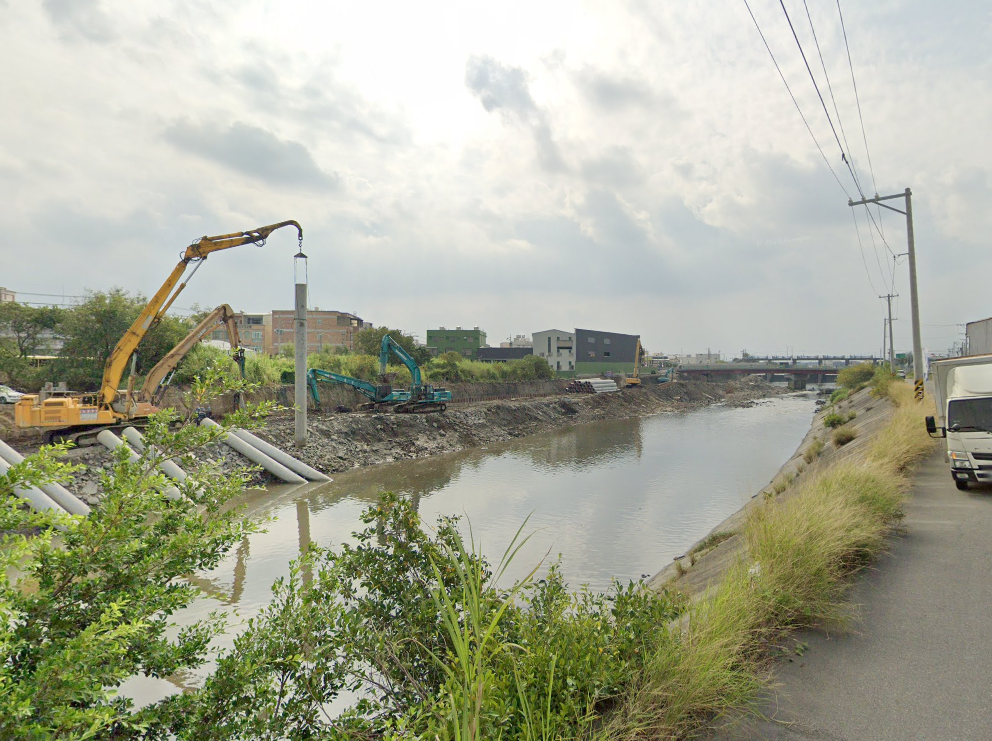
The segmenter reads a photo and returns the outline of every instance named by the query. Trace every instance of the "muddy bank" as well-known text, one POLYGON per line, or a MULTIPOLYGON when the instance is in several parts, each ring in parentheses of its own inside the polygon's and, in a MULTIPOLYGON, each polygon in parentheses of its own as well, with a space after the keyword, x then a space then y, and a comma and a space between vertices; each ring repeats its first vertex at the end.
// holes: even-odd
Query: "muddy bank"
MULTIPOLYGON (((786 390, 755 378, 729 383, 682 382, 625 389, 617 392, 597 395, 561 394, 541 397, 450 405, 445 413, 424 415, 309 412, 309 442, 301 451, 294 447, 293 413, 288 409, 273 414, 255 434, 327 474, 406 459, 423 458, 513 439, 561 427, 602 420, 691 411, 716 403, 744 407, 753 405, 757 399, 783 394, 786 390)), ((83 467, 66 487, 86 502, 92 505, 100 499, 101 478, 111 465, 111 454, 99 445, 70 450, 68 459, 83 467)), ((229 472, 250 465, 249 461, 220 443, 200 451, 196 457, 203 463, 218 464, 229 472)), ((256 471, 250 485, 259 487, 275 481, 268 472, 256 471)), ((24 455, 37 450, 37 442, 11 441, 24 455)))
POLYGON ((594 395, 564 395, 527 400, 482 402, 464 406, 450 405, 446 413, 425 415, 310 413, 308 445, 300 451, 293 448, 293 417, 285 412, 275 415, 256 434, 320 470, 329 473, 406 459, 421 458, 494 443, 554 429, 566 425, 582 424, 598 420, 635 417, 665 412, 686 412, 720 402, 738 406, 749 406, 757 399, 784 393, 785 389, 756 380, 745 379, 731 384, 688 382, 631 388, 613 393, 594 395))

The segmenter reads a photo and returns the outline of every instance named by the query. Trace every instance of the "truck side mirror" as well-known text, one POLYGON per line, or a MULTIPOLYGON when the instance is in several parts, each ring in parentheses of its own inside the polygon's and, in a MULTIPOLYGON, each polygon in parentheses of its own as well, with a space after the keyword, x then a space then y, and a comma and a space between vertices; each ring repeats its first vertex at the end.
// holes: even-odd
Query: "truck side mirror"
MULTIPOLYGON (((925 419, 925 423, 927 432, 933 437, 937 432, 937 428, 934 416, 927 416, 925 419)), ((939 437, 945 437, 946 433, 942 428, 939 437)))

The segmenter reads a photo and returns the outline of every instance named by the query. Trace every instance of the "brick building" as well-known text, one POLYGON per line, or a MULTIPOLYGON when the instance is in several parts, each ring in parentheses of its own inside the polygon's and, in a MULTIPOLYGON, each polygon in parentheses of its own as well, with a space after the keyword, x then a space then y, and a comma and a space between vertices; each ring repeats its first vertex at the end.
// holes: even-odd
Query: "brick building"
MULTIPOLYGON (((350 313, 315 310, 308 310, 307 319, 307 354, 315 353, 338 346, 344 347, 351 351, 355 348, 355 334, 364 327, 363 319, 350 313)), ((272 342, 271 354, 279 354, 285 345, 294 346, 294 310, 274 310, 271 314, 272 342)))

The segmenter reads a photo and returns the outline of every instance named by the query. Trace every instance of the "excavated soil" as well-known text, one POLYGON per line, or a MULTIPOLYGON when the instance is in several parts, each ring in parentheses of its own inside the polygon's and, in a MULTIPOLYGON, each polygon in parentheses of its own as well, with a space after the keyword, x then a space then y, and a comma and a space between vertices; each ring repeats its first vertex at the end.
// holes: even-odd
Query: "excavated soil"
POLYGON ((635 417, 665 412, 684 412, 721 402, 737 406, 750 406, 756 399, 779 394, 786 390, 755 379, 747 379, 731 384, 688 382, 630 388, 618 392, 594 395, 561 395, 537 399, 484 402, 462 406, 450 405, 445 413, 424 415, 372 414, 309 414, 308 444, 301 450, 294 449, 293 418, 289 413, 272 417, 264 428, 256 434, 320 470, 329 473, 405 459, 422 458, 512 439, 569 425, 582 424, 598 420, 635 417))
MULTIPOLYGON (((321 471, 331 473, 406 459, 423 458, 498 442, 571 425, 607 419, 629 418, 654 414, 687 412, 719 402, 738 407, 753 406, 755 400, 787 392, 755 377, 732 383, 681 382, 643 387, 596 395, 562 394, 547 397, 450 405, 445 413, 428 414, 352 413, 309 413, 308 444, 301 450, 294 448, 294 415, 289 409, 270 416, 265 426, 253 432, 262 438, 321 471)), ((100 478, 110 466, 112 456, 100 445, 71 450, 68 458, 84 467, 67 487, 91 505, 99 500, 100 478)), ((250 464, 246 459, 219 443, 197 455, 202 461, 216 463, 231 470, 250 464)), ((24 454, 37 450, 37 440, 7 440, 24 454)), ((267 472, 256 472, 252 484, 259 487, 274 480, 267 472)))

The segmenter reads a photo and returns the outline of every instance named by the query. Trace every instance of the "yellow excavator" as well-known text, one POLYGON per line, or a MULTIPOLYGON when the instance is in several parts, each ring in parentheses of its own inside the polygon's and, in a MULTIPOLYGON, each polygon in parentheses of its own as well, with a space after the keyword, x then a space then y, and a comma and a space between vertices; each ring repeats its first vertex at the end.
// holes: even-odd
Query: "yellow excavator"
POLYGON ((137 404, 149 404, 158 407, 167 387, 172 373, 181 360, 210 332, 220 323, 225 326, 234 361, 238 364, 243 378, 245 357, 244 349, 241 345, 234 312, 228 304, 223 304, 211 312, 181 341, 171 350, 149 371, 137 396, 137 404))
POLYGON ((641 381, 639 377, 639 369, 641 362, 643 353, 643 349, 639 338, 638 337, 635 351, 634 368, 632 375, 628 376, 624 379, 624 386, 641 386, 641 381))
POLYGON ((294 219, 248 231, 201 238, 189 245, 175 268, 118 343, 106 362, 100 389, 96 394, 74 394, 47 386, 40 394, 24 396, 15 406, 15 423, 20 428, 44 428, 46 442, 59 438, 75 440, 83 433, 95 434, 101 428, 124 426, 159 410, 147 397, 134 398, 133 382, 127 390, 118 389, 129 360, 148 331, 162 318, 206 258, 213 252, 248 244, 262 246, 273 231, 286 226, 295 226, 302 247, 303 229, 294 219), (188 278, 180 284, 191 262, 194 266, 188 278))

